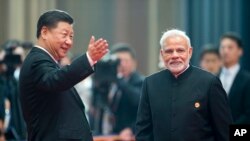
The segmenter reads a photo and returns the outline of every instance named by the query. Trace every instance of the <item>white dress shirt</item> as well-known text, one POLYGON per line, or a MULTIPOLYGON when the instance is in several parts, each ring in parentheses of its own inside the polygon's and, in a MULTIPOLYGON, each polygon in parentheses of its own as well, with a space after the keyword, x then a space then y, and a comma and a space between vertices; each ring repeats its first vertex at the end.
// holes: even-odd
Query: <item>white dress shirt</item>
POLYGON ((222 83, 223 87, 228 95, 231 88, 235 78, 240 69, 240 65, 238 64, 237 64, 229 68, 227 68, 223 67, 220 75, 220 79, 222 83))

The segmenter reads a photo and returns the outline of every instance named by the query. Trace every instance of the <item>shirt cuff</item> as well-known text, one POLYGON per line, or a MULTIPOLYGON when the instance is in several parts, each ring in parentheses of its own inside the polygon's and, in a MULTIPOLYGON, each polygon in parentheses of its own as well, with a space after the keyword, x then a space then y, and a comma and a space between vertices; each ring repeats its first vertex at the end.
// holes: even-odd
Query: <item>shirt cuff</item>
POLYGON ((92 68, 97 62, 98 61, 93 61, 89 55, 88 52, 86 54, 89 62, 92 68))

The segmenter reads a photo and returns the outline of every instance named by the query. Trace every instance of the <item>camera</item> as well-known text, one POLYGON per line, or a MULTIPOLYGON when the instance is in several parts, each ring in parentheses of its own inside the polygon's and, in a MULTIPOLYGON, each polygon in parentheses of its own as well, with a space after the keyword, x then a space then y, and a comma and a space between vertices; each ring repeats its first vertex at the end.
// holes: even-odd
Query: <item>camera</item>
POLYGON ((97 106, 98 107, 102 107, 107 105, 108 95, 111 84, 116 82, 117 78, 117 69, 120 63, 120 61, 117 57, 113 55, 114 56, 108 56, 102 60, 97 63, 95 67, 95 72, 93 76, 93 105, 97 106))
POLYGON ((8 76, 12 75, 14 72, 16 65, 21 64, 21 56, 19 55, 14 54, 13 52, 16 48, 20 46, 20 42, 16 40, 8 40, 10 41, 6 41, 2 46, 2 48, 5 52, 5 55, 2 61, 3 62, 1 63, 6 65, 6 69, 7 69, 5 73, 8 76))
POLYGON ((22 62, 21 55, 15 54, 14 52, 16 48, 20 47, 24 49, 30 49, 33 45, 32 43, 28 42, 24 42, 22 43, 16 40, 10 40, 6 41, 2 46, 2 48, 5 52, 5 55, 3 59, 2 61, 1 59, 1 64, 5 64, 7 70, 6 70, 5 74, 6 76, 10 76, 13 75, 14 71, 15 71, 16 67, 17 66, 21 64, 22 64, 22 62))
POLYGON ((97 63, 95 68, 96 70, 94 76, 94 80, 98 82, 99 83, 107 83, 114 82, 117 78, 117 69, 120 63, 120 60, 115 56, 110 56, 109 58, 105 58, 97 63))

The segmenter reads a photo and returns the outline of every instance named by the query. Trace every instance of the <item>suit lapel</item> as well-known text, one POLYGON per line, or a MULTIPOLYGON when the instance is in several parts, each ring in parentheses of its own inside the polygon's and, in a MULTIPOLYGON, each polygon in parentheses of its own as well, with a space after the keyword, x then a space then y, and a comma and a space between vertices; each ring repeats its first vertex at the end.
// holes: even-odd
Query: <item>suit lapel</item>
POLYGON ((72 91, 73 95, 73 96, 75 99, 77 103, 81 108, 84 114, 85 112, 85 107, 82 101, 75 88, 74 87, 70 89, 72 91))
POLYGON ((235 95, 237 93, 237 89, 238 85, 237 87, 239 80, 240 82, 241 76, 241 69, 240 69, 235 78, 233 81, 233 83, 229 91, 229 96, 228 94, 230 100, 234 93, 235 95))
MULTIPOLYGON (((69 90, 73 93, 73 96, 77 103, 81 108, 84 114, 85 112, 85 107, 80 97, 74 87, 69 90)), ((44 51, 36 47, 35 48, 34 46, 33 51, 37 51, 47 55, 48 57, 49 58, 50 58, 52 62, 54 62, 55 65, 57 69, 60 69, 62 67, 58 66, 60 65, 56 63, 49 55, 50 54, 48 54, 44 51)))

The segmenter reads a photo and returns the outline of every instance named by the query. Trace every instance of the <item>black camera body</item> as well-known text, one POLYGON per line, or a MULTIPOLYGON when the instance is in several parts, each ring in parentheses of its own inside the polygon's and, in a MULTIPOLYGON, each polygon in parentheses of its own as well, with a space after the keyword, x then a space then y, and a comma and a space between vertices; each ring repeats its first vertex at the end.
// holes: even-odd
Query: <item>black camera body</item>
POLYGON ((97 63, 95 68, 96 70, 94 76, 94 80, 98 82, 99 83, 109 83, 115 81, 117 78, 117 69, 120 63, 120 60, 118 59, 109 59, 107 60, 101 60, 101 61, 97 63))
POLYGON ((16 65, 18 65, 22 63, 21 58, 21 56, 19 55, 14 54, 13 51, 18 47, 21 45, 19 41, 15 40, 8 40, 10 41, 6 41, 2 46, 2 47, 5 51, 5 55, 1 63, 5 64, 7 68, 7 72, 5 72, 5 75, 8 76, 13 75, 16 65))
POLYGON ((108 59, 99 61, 96 65, 95 68, 95 72, 93 76, 93 105, 99 107, 103 107, 107 105, 108 95, 111 84, 116 82, 117 80, 117 72, 120 61, 118 58, 114 57, 109 57, 108 59))

